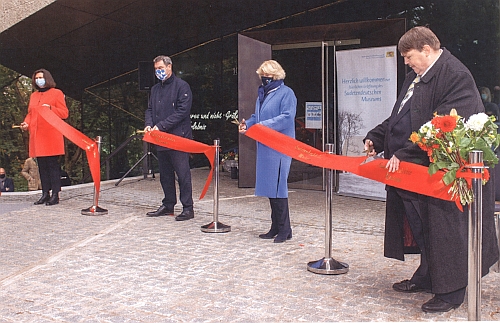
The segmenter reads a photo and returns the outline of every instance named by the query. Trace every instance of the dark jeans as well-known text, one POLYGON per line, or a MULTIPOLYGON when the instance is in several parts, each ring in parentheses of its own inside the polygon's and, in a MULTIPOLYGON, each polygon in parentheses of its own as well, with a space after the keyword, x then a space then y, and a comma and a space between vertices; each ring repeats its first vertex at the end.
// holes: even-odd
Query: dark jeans
POLYGON ((37 161, 41 180, 42 190, 45 194, 52 190, 52 195, 57 194, 61 189, 61 170, 59 162, 59 156, 47 156, 43 157, 37 157, 37 161))
POLYGON ((169 209, 173 209, 177 201, 175 182, 176 177, 175 176, 177 173, 178 184, 179 182, 180 200, 184 210, 193 210, 192 187, 191 175, 189 163, 189 154, 187 153, 173 150, 162 150, 157 152, 159 163, 160 182, 164 193, 164 198, 161 203, 169 209))

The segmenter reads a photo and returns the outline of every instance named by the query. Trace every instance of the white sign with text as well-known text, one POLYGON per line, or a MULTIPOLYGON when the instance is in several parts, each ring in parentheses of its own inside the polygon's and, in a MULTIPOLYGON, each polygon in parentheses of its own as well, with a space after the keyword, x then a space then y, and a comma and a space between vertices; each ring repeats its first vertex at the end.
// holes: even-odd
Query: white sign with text
MULTIPOLYGON (((364 149, 362 140, 368 132, 389 117, 397 97, 397 51, 396 46, 381 47, 339 51, 336 53, 337 71, 338 120, 340 148, 343 155, 353 155, 358 156, 362 154, 364 149)), ((383 184, 356 176, 352 174, 339 174, 339 192, 357 196, 370 197, 385 199, 385 192, 383 184)))
POLYGON ((322 102, 306 102, 305 105, 305 127, 308 129, 322 129, 322 102))

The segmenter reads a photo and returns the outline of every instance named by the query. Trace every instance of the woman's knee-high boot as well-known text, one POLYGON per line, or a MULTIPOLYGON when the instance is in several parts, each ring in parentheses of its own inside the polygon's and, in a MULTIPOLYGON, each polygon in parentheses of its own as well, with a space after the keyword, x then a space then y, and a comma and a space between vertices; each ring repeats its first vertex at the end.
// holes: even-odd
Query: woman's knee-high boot
POLYGON ((271 210, 271 218, 272 222, 270 230, 267 233, 259 235, 259 238, 264 239, 272 239, 277 235, 279 230, 278 227, 278 222, 276 218, 276 214, 275 207, 276 209, 275 203, 273 198, 269 198, 270 202, 271 210))
POLYGON ((276 201, 277 208, 275 213, 276 219, 278 223, 278 233, 274 241, 275 243, 279 243, 283 242, 292 238, 292 229, 291 229, 289 213, 288 198, 277 198, 276 201))

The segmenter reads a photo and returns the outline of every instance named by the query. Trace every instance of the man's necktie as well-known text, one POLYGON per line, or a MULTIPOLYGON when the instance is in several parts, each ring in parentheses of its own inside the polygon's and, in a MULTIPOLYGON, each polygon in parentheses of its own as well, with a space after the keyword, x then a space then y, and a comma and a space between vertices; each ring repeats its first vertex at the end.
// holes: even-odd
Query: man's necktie
POLYGON ((405 104, 411 97, 413 93, 414 87, 414 85, 420 81, 420 77, 421 76, 417 75, 409 87, 400 105, 398 112, 399 113, 402 109, 405 104))

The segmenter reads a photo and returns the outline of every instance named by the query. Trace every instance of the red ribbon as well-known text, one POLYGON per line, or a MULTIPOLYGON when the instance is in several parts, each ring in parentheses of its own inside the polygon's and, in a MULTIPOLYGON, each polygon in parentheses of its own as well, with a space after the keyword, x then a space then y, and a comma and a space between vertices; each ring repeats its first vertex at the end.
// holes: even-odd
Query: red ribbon
POLYGON ((487 181, 489 180, 489 173, 488 169, 484 168, 484 174, 482 173, 483 172, 479 173, 472 172, 472 169, 467 167, 484 167, 484 163, 475 163, 467 164, 467 162, 464 166, 460 167, 456 174, 456 178, 463 178, 465 179, 470 189, 472 186, 472 179, 483 179, 487 181))
POLYGON ((212 180, 216 147, 207 145, 199 142, 167 133, 156 130, 152 131, 146 132, 143 138, 144 141, 164 147, 184 152, 191 153, 204 153, 208 159, 211 165, 211 169, 199 199, 202 199, 205 195, 212 180))
POLYGON ((86 152, 90 170, 95 187, 96 198, 96 202, 98 201, 100 189, 100 153, 96 142, 68 124, 47 107, 38 110, 40 115, 50 124, 60 132, 68 139, 86 152))
MULTIPOLYGON (((450 186, 445 185, 442 179, 445 173, 440 171, 433 175, 429 175, 427 167, 402 161, 399 166, 399 170, 395 172, 388 172, 385 167, 387 163, 387 159, 378 159, 365 163, 366 156, 354 157, 342 156, 326 153, 312 147, 260 124, 256 124, 248 129, 245 134, 249 137, 275 150, 300 161, 315 166, 325 168, 345 171, 389 185, 394 187, 421 194, 449 201, 452 200, 451 195, 448 191, 450 186)), ((457 196, 453 200, 458 200, 457 196)))

